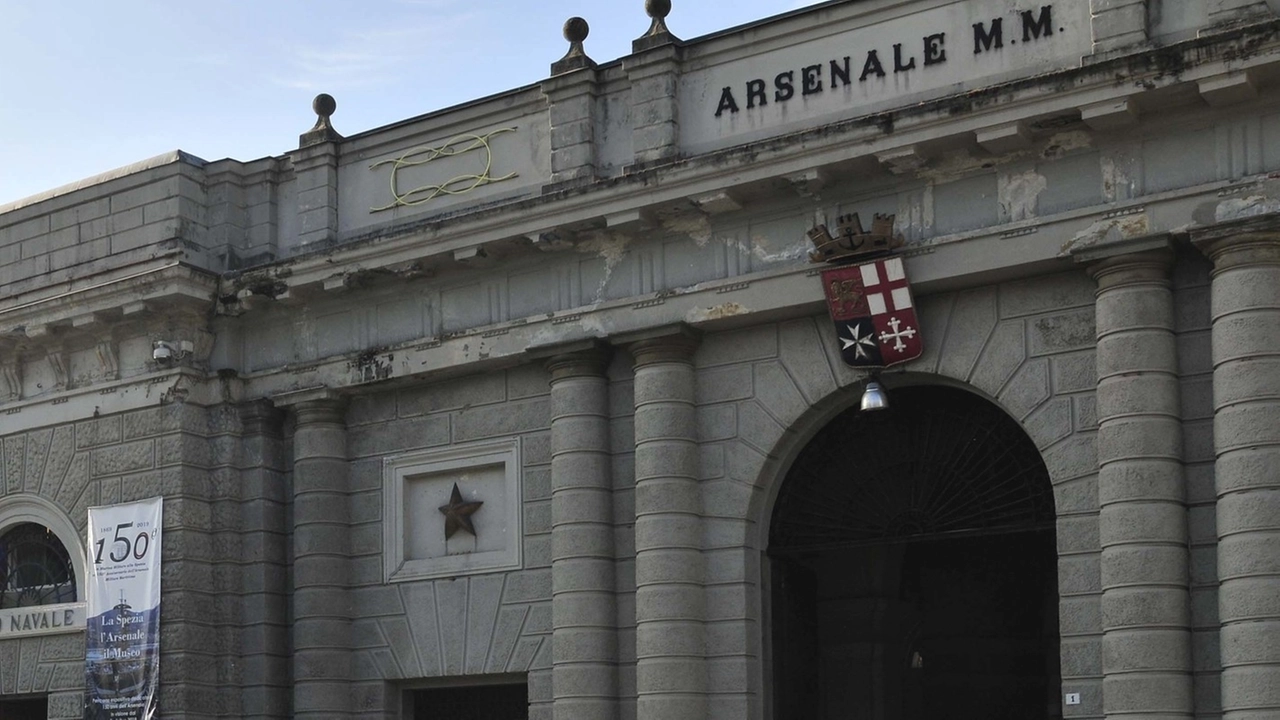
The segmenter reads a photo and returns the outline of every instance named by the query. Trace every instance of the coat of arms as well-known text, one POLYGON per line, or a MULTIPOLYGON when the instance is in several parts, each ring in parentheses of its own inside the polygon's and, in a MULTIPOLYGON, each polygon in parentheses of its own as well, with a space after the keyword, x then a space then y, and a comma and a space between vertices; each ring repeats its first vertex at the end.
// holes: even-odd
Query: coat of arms
MULTIPOLYGON (((901 257, 886 256, 863 264, 845 264, 823 271, 821 277, 829 311, 835 324, 843 360, 850 366, 861 368, 886 367, 910 361, 920 356, 923 350, 918 321, 901 257)), ((857 215, 842 217, 841 237, 847 237, 851 242, 841 243, 837 252, 826 254, 812 231, 817 252, 811 257, 815 262, 847 260, 872 254, 885 255, 886 251, 902 243, 891 235, 893 216, 877 216, 875 226, 891 228, 889 232, 882 231, 874 238, 858 238, 859 232, 845 232, 853 228, 861 230, 857 215)), ((824 227, 817 236, 829 236, 824 227)))

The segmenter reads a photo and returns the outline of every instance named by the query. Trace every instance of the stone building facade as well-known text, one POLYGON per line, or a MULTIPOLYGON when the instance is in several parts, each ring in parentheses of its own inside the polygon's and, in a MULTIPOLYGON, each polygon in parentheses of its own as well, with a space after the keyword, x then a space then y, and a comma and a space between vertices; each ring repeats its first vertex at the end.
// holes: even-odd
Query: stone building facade
MULTIPOLYGON (((35 526, 66 550, 60 580, 34 583, 6 570, 4 590, 53 587, 39 601, 72 606, 84 581, 86 507, 164 496, 161 710, 163 718, 470 717, 477 707, 545 720, 1002 717, 1280 718, 1280 22, 1271 3, 1254 0, 837 0, 695 40, 680 40, 665 23, 670 3, 651 0, 632 55, 599 65, 590 58, 585 21, 566 25, 570 50, 540 83, 344 138, 333 126, 333 98, 316 98, 317 123, 290 152, 260 160, 207 162, 179 151, 0 208, 0 546, 35 526), (858 411, 870 372, 845 366, 806 235, 819 224, 834 228, 852 215, 893 215, 915 300, 925 355, 880 373, 890 410, 858 411)), ((0 606, 0 715, 79 718, 83 703, 83 629, 14 627, 0 606)))

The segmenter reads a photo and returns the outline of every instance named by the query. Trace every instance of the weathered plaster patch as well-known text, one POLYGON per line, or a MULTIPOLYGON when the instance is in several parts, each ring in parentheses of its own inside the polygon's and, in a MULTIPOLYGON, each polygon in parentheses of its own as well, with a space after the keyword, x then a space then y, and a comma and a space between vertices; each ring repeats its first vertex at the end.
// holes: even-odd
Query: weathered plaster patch
POLYGON ((896 219, 896 230, 902 232, 908 240, 920 240, 931 234, 934 226, 933 185, 927 185, 922 190, 902 193, 899 199, 898 215, 896 219))
POLYGON ((1040 155, 1046 159, 1057 158, 1076 150, 1092 147, 1092 138, 1089 133, 1079 130, 1055 134, 1048 141, 1040 155))
POLYGON ((609 267, 614 267, 624 258, 628 251, 629 238, 621 234, 604 232, 595 233, 586 241, 576 246, 579 252, 597 254, 603 258, 609 267))
POLYGON ((1221 222, 1245 218, 1271 213, 1280 212, 1280 200, 1262 195, 1253 195, 1245 198, 1231 198, 1218 203, 1215 212, 1215 222, 1221 222))
POLYGON ((188 378, 183 375, 178 375, 174 380, 173 385, 168 387, 160 398, 160 405, 185 402, 189 396, 191 391, 188 386, 188 378))
POLYGON ((385 353, 385 348, 373 348, 362 353, 349 363, 348 368, 351 372, 351 376, 356 384, 377 382, 392 377, 394 373, 395 353, 385 353))
POLYGON ((1123 154, 1104 154, 1101 158, 1101 165, 1103 185, 1103 197, 1105 201, 1110 202, 1132 198, 1138 195, 1137 181, 1131 172, 1133 162, 1131 158, 1123 154))
POLYGON ((318 341, 319 337, 313 315, 313 309, 308 305, 304 305, 300 310, 299 317, 294 326, 295 357, 304 358, 317 357, 319 345, 318 341))
POLYGON ((627 255, 630 240, 627 236, 615 233, 599 232, 593 234, 590 238, 575 247, 579 252, 599 255, 604 261, 605 265, 603 275, 596 289, 593 302, 599 303, 603 300, 605 291, 615 269, 627 255))
POLYGON ((1014 222, 1028 219, 1036 216, 1038 198, 1048 187, 1047 178, 1033 170, 1022 173, 1005 175, 1001 173, 999 192, 1002 213, 1007 221, 1014 222))
POLYGON ((709 218, 701 213, 694 214, 684 214, 663 219, 662 226, 667 232, 677 235, 687 235, 700 247, 704 247, 712 240, 713 232, 709 218))
POLYGON ((1069 256, 1073 251, 1130 238, 1140 237, 1150 234, 1150 220, 1146 213, 1106 219, 1094 223, 1064 244, 1059 255, 1061 257, 1069 256))
POLYGON ((700 307, 691 309, 685 316, 685 322, 696 323, 742 315, 749 313, 749 309, 736 302, 728 302, 712 307, 706 308, 700 307))
MULTIPOLYGON (((615 331, 612 322, 606 322, 606 316, 595 314, 588 314, 583 316, 578 320, 578 324, 586 334, 592 337, 607 337, 615 331)), ((552 332, 552 337, 558 337, 558 333, 552 332)))
POLYGON ((726 245, 731 251, 735 250, 740 253, 751 255, 763 263, 777 263, 808 258, 809 246, 806 242, 795 244, 777 251, 772 252, 766 248, 768 238, 758 237, 753 237, 750 247, 741 241, 727 240, 726 245))
POLYGON ((1018 159, 1025 153, 1012 153, 996 157, 975 157, 967 150, 959 150, 946 153, 929 166, 921 169, 918 173, 919 177, 936 182, 947 181, 1018 159))

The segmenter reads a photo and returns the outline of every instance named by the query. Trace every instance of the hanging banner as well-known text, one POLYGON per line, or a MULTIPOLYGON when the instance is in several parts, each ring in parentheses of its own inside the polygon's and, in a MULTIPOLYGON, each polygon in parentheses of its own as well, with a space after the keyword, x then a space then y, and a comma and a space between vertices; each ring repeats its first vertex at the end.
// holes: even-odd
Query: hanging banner
POLYGON ((86 591, 86 683, 85 720, 153 720, 158 717, 157 696, 159 673, 159 625, 161 581, 160 557, 163 498, 159 497, 134 503, 89 509, 88 534, 90 566, 86 591))

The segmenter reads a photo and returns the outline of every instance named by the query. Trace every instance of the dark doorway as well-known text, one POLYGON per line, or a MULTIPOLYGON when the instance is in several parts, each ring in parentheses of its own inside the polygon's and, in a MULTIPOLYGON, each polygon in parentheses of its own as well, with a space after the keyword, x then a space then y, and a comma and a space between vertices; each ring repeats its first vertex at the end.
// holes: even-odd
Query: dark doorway
POLYGON ((1060 717, 1056 559, 1052 487, 1038 450, 1015 421, 989 402, 957 388, 913 387, 892 390, 890 410, 873 413, 847 411, 825 427, 801 452, 780 489, 770 528, 775 719, 922 720, 943 717, 959 720, 1034 720, 1060 717))
POLYGON ((0 700, 0 717, 4 720, 45 720, 48 716, 47 698, 39 698, 16 700, 0 700))
POLYGON ((416 690, 410 692, 411 712, 407 715, 415 720, 528 720, 528 690, 525 684, 512 685, 484 685, 416 690))

